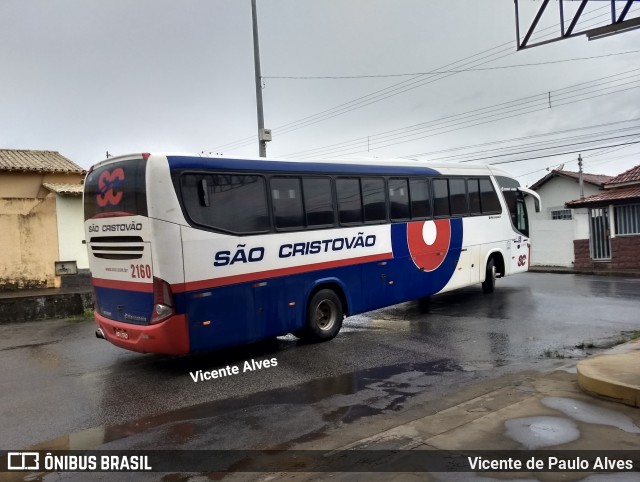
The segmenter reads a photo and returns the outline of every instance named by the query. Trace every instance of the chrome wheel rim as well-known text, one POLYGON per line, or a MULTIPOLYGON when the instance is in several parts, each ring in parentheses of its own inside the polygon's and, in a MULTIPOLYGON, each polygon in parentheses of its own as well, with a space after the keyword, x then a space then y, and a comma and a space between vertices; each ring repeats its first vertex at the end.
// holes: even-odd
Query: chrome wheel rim
POLYGON ((337 309, 336 305, 333 301, 327 300, 322 300, 318 305, 315 311, 315 323, 318 328, 323 331, 328 331, 332 329, 336 322, 337 318, 337 309))

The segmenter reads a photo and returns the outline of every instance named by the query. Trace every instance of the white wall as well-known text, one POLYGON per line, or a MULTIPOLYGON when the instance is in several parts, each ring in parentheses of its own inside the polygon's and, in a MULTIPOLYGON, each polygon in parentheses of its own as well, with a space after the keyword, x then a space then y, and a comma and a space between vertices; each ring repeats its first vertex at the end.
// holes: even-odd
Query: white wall
POLYGON ((82 197, 56 195, 56 208, 58 239, 59 261, 76 261, 78 269, 88 269, 89 265, 86 245, 81 243, 84 239, 84 219, 82 197))
MULTIPOLYGON (((536 191, 540 195, 542 202, 542 209, 540 213, 535 213, 532 196, 526 196, 527 209, 530 219, 534 219, 547 220, 551 219, 551 210, 565 209, 564 204, 569 201, 575 200, 580 198, 580 191, 578 181, 561 176, 552 178, 548 181, 536 191)), ((599 188, 589 183, 584 183, 584 193, 585 197, 602 192, 599 188)))
POLYGON ((584 207, 574 209, 574 239, 589 239, 589 225, 588 208, 584 207))
MULTIPOLYGON (((540 195, 542 203, 542 209, 540 213, 535 212, 532 196, 526 196, 527 210, 530 218, 531 258, 531 266, 553 266, 572 267, 574 260, 574 239, 585 239, 589 238, 588 212, 586 208, 572 210, 572 220, 551 220, 551 210, 566 209, 564 203, 580 198, 580 190, 578 181, 564 176, 557 176, 548 181, 536 191, 540 195)), ((584 197, 602 192, 598 187, 588 183, 584 183, 584 197)))
POLYGON ((553 266, 572 267, 574 260, 574 249, 573 244, 575 229, 575 224, 573 220, 531 220, 531 266, 553 266))

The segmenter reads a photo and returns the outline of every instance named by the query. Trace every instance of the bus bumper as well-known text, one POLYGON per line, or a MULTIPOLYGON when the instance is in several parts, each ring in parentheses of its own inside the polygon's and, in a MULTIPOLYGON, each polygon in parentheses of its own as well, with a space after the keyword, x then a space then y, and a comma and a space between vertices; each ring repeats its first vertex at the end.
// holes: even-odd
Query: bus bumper
POLYGON ((189 339, 186 315, 175 315, 160 323, 152 325, 137 325, 115 321, 104 317, 94 311, 96 321, 105 339, 118 347, 142 353, 158 353, 172 355, 180 355, 189 353, 189 339))

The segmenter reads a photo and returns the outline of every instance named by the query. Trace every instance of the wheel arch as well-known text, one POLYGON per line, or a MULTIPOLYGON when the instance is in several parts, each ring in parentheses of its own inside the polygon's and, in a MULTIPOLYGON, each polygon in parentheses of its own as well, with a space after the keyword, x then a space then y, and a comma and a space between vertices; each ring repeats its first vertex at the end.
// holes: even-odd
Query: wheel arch
POLYGON ((336 293, 342 304, 343 311, 345 316, 350 316, 350 311, 351 301, 346 287, 342 281, 337 278, 325 278, 316 280, 306 294, 305 301, 305 306, 304 313, 306 313, 308 309, 310 301, 316 293, 323 289, 330 289, 336 293))
POLYGON ((484 266, 484 270, 482 272, 482 277, 481 281, 484 281, 486 278, 486 268, 490 260, 493 259, 497 274, 501 277, 504 277, 506 274, 505 263, 503 253, 499 250, 493 250, 488 252, 485 258, 484 266))

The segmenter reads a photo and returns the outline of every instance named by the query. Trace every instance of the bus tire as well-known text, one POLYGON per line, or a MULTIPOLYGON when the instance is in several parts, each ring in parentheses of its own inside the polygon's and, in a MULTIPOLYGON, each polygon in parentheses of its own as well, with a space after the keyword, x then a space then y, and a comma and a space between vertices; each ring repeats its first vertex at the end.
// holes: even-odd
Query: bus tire
POLYGON ((487 264, 486 271, 485 280, 482 284, 482 289, 485 294, 489 294, 494 292, 495 288, 496 274, 496 269, 495 264, 493 258, 490 258, 487 264))
POLYGON ((306 341, 315 342, 327 341, 333 338, 337 335, 341 328, 344 317, 344 310, 340 298, 333 290, 327 289, 322 289, 313 295, 309 302, 307 310, 306 324, 303 329, 294 334, 306 341))

